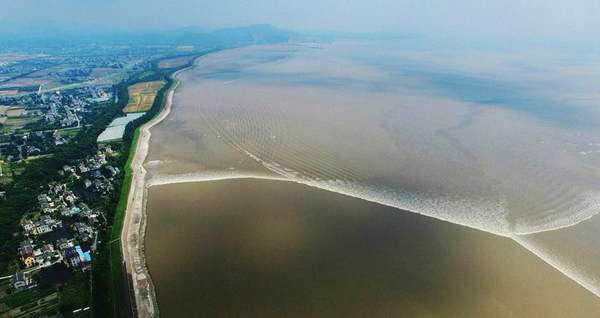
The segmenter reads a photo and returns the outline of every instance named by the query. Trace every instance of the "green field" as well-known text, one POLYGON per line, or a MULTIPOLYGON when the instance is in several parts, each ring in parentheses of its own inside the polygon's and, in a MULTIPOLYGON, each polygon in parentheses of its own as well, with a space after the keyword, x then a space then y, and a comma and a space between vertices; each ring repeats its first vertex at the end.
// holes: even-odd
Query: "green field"
POLYGON ((58 312, 59 296, 55 289, 40 290, 39 288, 33 288, 17 293, 7 295, 0 300, 0 315, 8 315, 8 317, 35 317, 52 312, 58 312))
POLYGON ((3 161, 0 161, 0 184, 7 184, 11 182, 12 182, 12 172, 11 165, 3 161))
POLYGON ((123 261, 121 251, 121 233, 123 226, 125 213, 132 180, 132 174, 131 163, 135 154, 135 149, 138 141, 140 128, 138 127, 135 131, 131 144, 127 162, 124 168, 125 173, 118 204, 115 212, 112 229, 110 237, 109 255, 110 263, 110 278, 113 300, 113 309, 114 317, 119 317, 127 313, 127 301, 129 296, 124 283, 123 261))
MULTIPOLYGON (((93 288, 92 307, 94 316, 103 317, 126 317, 129 313, 129 297, 127 277, 124 271, 124 263, 121 251, 121 234, 123 227, 125 212, 132 180, 132 174, 131 163, 133 159, 140 134, 138 125, 133 131, 126 131, 121 148, 122 154, 128 153, 127 160, 122 167, 124 172, 123 180, 115 202, 114 214, 112 218, 112 226, 103 238, 95 255, 93 275, 93 288)), ((144 118, 148 120, 160 112, 164 106, 166 99, 165 97, 174 84, 174 80, 168 79, 165 84, 156 92, 156 98, 144 118)), ((129 81, 130 86, 144 81, 163 81, 175 71, 171 69, 167 71, 158 69, 158 62, 156 62, 153 69, 136 76, 129 81)), ((127 102, 127 97, 120 102, 127 102)))
MULTIPOLYGON (((128 159, 124 167, 124 177, 119 200, 115 213, 110 238, 109 254, 110 260, 110 276, 113 299, 113 307, 114 316, 119 317, 127 313, 124 310, 127 306, 128 293, 125 284, 123 284, 123 279, 125 274, 123 271, 123 262, 120 243, 126 210, 132 179, 132 169, 131 165, 139 138, 140 132, 140 127, 136 127, 129 148, 128 159)), ((157 114, 164 108, 166 100, 165 97, 174 86, 174 81, 169 81, 166 85, 166 89, 159 91, 157 97, 159 100, 159 110, 157 114)))
POLYGON ((8 118, 7 119, 2 126, 12 131, 22 128, 29 124, 33 123, 39 120, 39 117, 31 116, 20 116, 22 117, 8 118))
POLYGON ((77 135, 77 134, 81 129, 81 127, 76 127, 74 128, 70 128, 60 129, 56 130, 55 134, 65 137, 73 137, 77 135))

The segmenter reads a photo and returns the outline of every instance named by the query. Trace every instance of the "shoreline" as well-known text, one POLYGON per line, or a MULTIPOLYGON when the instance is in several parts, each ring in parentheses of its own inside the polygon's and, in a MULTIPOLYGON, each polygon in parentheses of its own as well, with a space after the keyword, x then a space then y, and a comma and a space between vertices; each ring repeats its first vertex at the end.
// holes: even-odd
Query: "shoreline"
POLYGON ((574 268, 559 257, 546 250, 528 242, 522 235, 511 235, 507 236, 501 235, 480 229, 449 221, 441 218, 437 218, 416 212, 399 208, 376 200, 371 200, 358 196, 331 188, 320 186, 313 183, 296 180, 284 177, 269 177, 260 175, 248 174, 239 174, 241 173, 227 175, 222 173, 211 175, 193 174, 160 176, 147 180, 147 187, 186 183, 206 182, 227 180, 242 179, 272 180, 296 183, 326 191, 332 192, 395 208, 401 211, 406 211, 453 224, 484 232, 501 237, 507 238, 515 242, 520 246, 544 262, 594 295, 600 298, 600 286, 595 285, 593 278, 588 277, 583 273, 574 268))
MULTIPOLYGON (((144 243, 147 217, 146 205, 148 189, 153 186, 172 184, 237 179, 267 179, 294 182, 325 190, 359 198, 364 200, 398 208, 397 206, 352 194, 335 188, 334 186, 326 187, 309 182, 301 182, 281 174, 277 177, 267 177, 262 175, 242 174, 238 173, 212 172, 201 174, 165 175, 146 178, 146 171, 143 166, 149 150, 150 129, 163 120, 170 114, 172 107, 172 100, 179 81, 176 77, 182 72, 196 65, 195 61, 191 66, 180 70, 172 74, 174 84, 166 93, 165 105, 159 114, 140 127, 138 139, 131 164, 132 174, 132 181, 128 198, 121 238, 121 246, 127 274, 129 276, 130 292, 135 304, 130 304, 136 311, 138 317, 159 317, 159 309, 153 283, 146 265, 144 243)), ((566 264, 555 255, 526 242, 520 235, 532 233, 507 234, 503 235, 496 233, 485 231, 492 234, 510 238, 519 245, 593 294, 600 297, 600 286, 596 286, 584 275, 566 264)), ((563 224, 555 228, 541 232, 557 230, 575 225, 594 217, 597 212, 583 218, 574 224, 563 224)), ((414 213, 482 231, 482 229, 425 214, 407 210, 414 213)))
MULTIPOLYGON (((294 313, 300 304, 303 309, 300 315, 319 317, 319 312, 326 311, 333 316, 345 290, 337 285, 345 281, 355 289, 344 295, 366 301, 350 313, 370 307, 356 317, 366 316, 374 310, 385 317, 393 311, 380 303, 382 290, 388 288, 389 302, 409 309, 411 301, 422 304, 424 311, 410 314, 416 318, 429 311, 441 316, 465 316, 481 317, 495 310, 503 317, 516 310, 525 303, 532 304, 525 311, 527 316, 539 311, 550 317, 589 317, 588 313, 600 311, 598 298, 511 240, 378 204, 293 182, 256 178, 243 178, 163 185, 149 188, 147 236, 145 242, 148 266, 157 290, 161 317, 195 317, 194 313, 206 309, 206 316, 217 317, 225 310, 234 316, 255 315, 259 318, 263 312, 294 313), (449 311, 435 311, 448 305, 419 294, 421 289, 438 291, 443 295, 456 295, 449 311), (318 302, 311 296, 324 292, 323 308, 313 311, 318 302), (553 303, 555 294, 567 291, 568 295, 553 303), (245 307, 248 298, 258 307, 245 307), (341 271, 337 259, 348 265, 341 271), (481 297, 471 301, 469 297, 473 292, 481 297), (496 299, 495 305, 482 299, 496 299), (369 285, 378 291, 371 295, 369 285), (361 307, 373 300, 373 306, 361 307), (189 246, 200 247, 190 251, 189 246)), ((165 126, 160 126, 161 137, 165 126)))
POLYGON ((139 127, 138 138, 136 143, 133 157, 131 161, 131 183, 122 228, 120 241, 123 261, 128 279, 130 300, 134 303, 129 304, 136 313, 134 316, 147 318, 158 317, 159 312, 153 284, 146 266, 144 250, 144 240, 146 225, 146 212, 145 208, 147 198, 146 171, 143 165, 148 153, 151 134, 150 129, 165 119, 170 114, 174 94, 180 82, 176 77, 182 72, 194 66, 195 60, 192 65, 177 71, 170 76, 175 82, 166 93, 165 105, 159 114, 146 123, 139 127))

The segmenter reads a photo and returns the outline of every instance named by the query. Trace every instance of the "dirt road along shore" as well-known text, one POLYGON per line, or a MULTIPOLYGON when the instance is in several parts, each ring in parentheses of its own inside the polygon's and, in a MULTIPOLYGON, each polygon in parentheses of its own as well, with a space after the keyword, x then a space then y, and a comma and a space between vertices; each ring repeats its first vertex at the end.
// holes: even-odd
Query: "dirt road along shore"
POLYGON ((141 127, 133 158, 131 162, 132 178, 124 219, 121 237, 121 250, 127 273, 130 280, 130 296, 136 304, 132 304, 139 318, 153 318, 158 317, 158 308, 153 285, 148 272, 145 261, 143 240, 146 226, 146 215, 145 211, 146 199, 146 171, 143 165, 148 153, 149 143, 151 136, 150 129, 166 118, 171 110, 174 93, 179 83, 176 76, 187 68, 176 72, 171 76, 175 81, 174 85, 167 93, 166 103, 162 111, 155 117, 141 127))

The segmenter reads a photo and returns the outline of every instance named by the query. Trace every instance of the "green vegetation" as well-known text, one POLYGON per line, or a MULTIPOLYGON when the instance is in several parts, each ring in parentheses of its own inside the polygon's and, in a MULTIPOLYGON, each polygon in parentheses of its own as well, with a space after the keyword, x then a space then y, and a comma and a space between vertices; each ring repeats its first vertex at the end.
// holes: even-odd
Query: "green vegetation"
POLYGON ((131 146, 129 150, 128 159, 124 167, 125 174, 121 190, 120 200, 119 201, 115 213, 115 218, 113 224, 111 235, 111 240, 120 239, 121 232, 122 230, 127 202, 128 197, 132 180, 132 172, 131 165, 135 152, 135 144, 136 146, 138 141, 139 135, 139 127, 135 129, 134 135, 131 142, 131 146))
POLYGON ((6 185, 11 184, 13 180, 12 175, 13 177, 13 171, 11 167, 11 164, 3 161, 0 161, 0 184, 6 185))
POLYGON ((89 306, 89 277, 87 273, 76 273, 67 281, 60 288, 60 312, 64 315, 68 317, 70 313, 74 310, 87 307, 89 306))
MULTIPOLYGON (((91 155, 98 150, 97 137, 114 118, 123 114, 122 110, 128 102, 128 86, 144 81, 153 80, 163 80, 167 83, 159 90, 151 108, 143 116, 127 125, 122 142, 111 146, 120 153, 112 164, 125 172, 114 180, 114 189, 99 206, 106 214, 106 223, 113 226, 99 228, 97 249, 94 254, 91 278, 86 274, 76 275, 59 288, 59 299, 54 305, 66 316, 75 309, 91 305, 94 317, 123 317, 129 314, 128 278, 125 273, 121 252, 120 239, 132 176, 131 165, 139 135, 139 127, 157 115, 165 105, 167 92, 174 84, 174 80, 169 77, 177 70, 188 66, 193 62, 191 58, 189 63, 178 68, 162 69, 158 67, 159 60, 154 61, 150 70, 115 85, 119 103, 111 102, 96 115, 90 125, 71 130, 62 130, 58 132, 72 137, 71 141, 67 144, 56 146, 52 156, 40 156, 35 160, 12 163, 8 168, 10 175, 5 184, 0 183, 0 191, 6 191, 6 198, 0 198, 0 275, 14 274, 18 244, 23 238, 19 223, 24 214, 36 214, 39 210, 36 197, 50 182, 62 179, 59 171, 63 166, 91 155), (90 288, 92 297, 90 303, 90 288)), ((41 300, 48 293, 56 292, 56 288, 42 289, 38 288, 6 297, 10 305, 23 304, 35 309, 41 305, 33 303, 33 299, 41 300)))
POLYGON ((138 80, 142 80, 152 77, 154 74, 154 72, 150 71, 146 71, 148 72, 144 72, 138 75, 137 78, 138 80))
POLYGON ((4 128, 10 130, 14 130, 12 131, 19 129, 26 127, 26 126, 34 124, 40 118, 33 116, 22 116, 20 117, 8 118, 4 124, 3 125, 4 128))
POLYGON ((43 290, 36 288, 31 289, 27 290, 17 293, 11 294, 5 297, 2 302, 10 308, 15 308, 29 303, 36 299, 44 297, 53 293, 53 290, 43 290))
POLYGON ((39 85, 34 85, 32 86, 20 86, 8 87, 6 86, 1 88, 0 91, 8 91, 17 90, 21 92, 29 92, 36 91, 39 89, 39 85))
MULTIPOLYGON (((58 293, 56 292, 56 288, 34 288, 5 296, 0 302, 0 316, 9 311, 10 316, 19 317, 36 317, 56 310, 58 306, 58 293)), ((9 286, 2 286, 3 289, 9 286)))
MULTIPOLYGON (((158 65, 159 61, 153 61, 152 74, 147 72, 126 83, 130 85, 147 80, 163 80, 167 83, 158 91, 152 107, 143 116, 127 124, 122 143, 121 152, 128 154, 126 163, 120 167, 125 172, 120 190, 113 193, 120 193, 112 218, 112 225, 110 236, 106 235, 102 239, 105 243, 99 244, 97 256, 94 262, 93 281, 93 315, 100 317, 123 317, 128 315, 128 307, 129 295, 127 288, 128 278, 124 270, 124 263, 122 259, 120 240, 129 193, 132 180, 132 173, 131 166, 139 136, 139 128, 160 113, 165 105, 168 91, 172 88, 175 82, 170 76, 177 70, 190 66, 194 59, 191 59, 187 64, 175 69, 160 69, 158 65)), ((128 103, 128 97, 121 98, 121 102, 128 103)))
POLYGON ((127 290, 126 282, 127 278, 124 271, 124 264, 122 260, 120 240, 124 219, 128 196, 132 179, 131 162, 135 153, 135 147, 139 134, 139 128, 137 128, 133 137, 129 145, 128 159, 123 168, 125 172, 117 206, 114 214, 112 230, 109 237, 109 246, 97 251, 93 267, 93 290, 94 314, 103 317, 122 317, 127 316, 128 303, 129 297, 127 290))
POLYGON ((68 128, 60 129, 56 130, 56 134, 61 136, 64 137, 72 137, 76 136, 81 129, 76 127, 74 128, 68 128))
MULTIPOLYGON (((0 300, 0 317, 3 312, 10 312, 11 316, 35 317, 54 312, 60 312, 63 317, 71 317, 73 310, 84 308, 89 306, 89 293, 90 289, 89 282, 89 273, 75 273, 64 283, 57 286, 45 281, 39 271, 33 275, 34 280, 38 282, 38 286, 24 291, 8 294, 0 300)), ((5 280, 0 287, 0 291, 9 290, 8 280, 5 280)), ((61 264, 56 266, 65 266, 61 264)))
MULTIPOLYGON (((22 167, 22 171, 17 171, 18 167, 12 167, 14 173, 13 182, 5 186, 6 190, 6 198, 0 200, 0 273, 7 274, 7 264, 16 257, 17 245, 23 238, 19 231, 19 222, 22 215, 37 209, 37 202, 36 197, 39 191, 32 190, 44 188, 49 182, 60 179, 58 172, 63 166, 73 161, 82 159, 96 152, 97 148, 96 141, 97 137, 112 120, 116 116, 120 115, 123 105, 119 103, 106 108, 105 112, 99 115, 89 127, 83 127, 69 144, 57 146, 53 156, 41 158, 26 163, 19 163, 22 167)), ((127 86, 123 85, 121 90, 126 98, 127 86)))

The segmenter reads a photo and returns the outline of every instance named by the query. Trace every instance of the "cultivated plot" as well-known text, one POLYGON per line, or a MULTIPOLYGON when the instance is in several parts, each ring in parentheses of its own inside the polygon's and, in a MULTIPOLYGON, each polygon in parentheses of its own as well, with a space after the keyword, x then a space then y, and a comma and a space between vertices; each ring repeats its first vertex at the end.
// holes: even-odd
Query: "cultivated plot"
POLYGON ((151 108, 155 98, 157 91, 164 85, 164 81, 151 81, 149 82, 145 82, 132 85, 128 88, 129 96, 129 102, 123 111, 126 113, 141 112, 145 112, 151 108))
POLYGON ((160 61, 158 66, 161 69, 173 68, 182 66, 189 62, 192 57, 177 57, 179 58, 168 59, 160 61))

